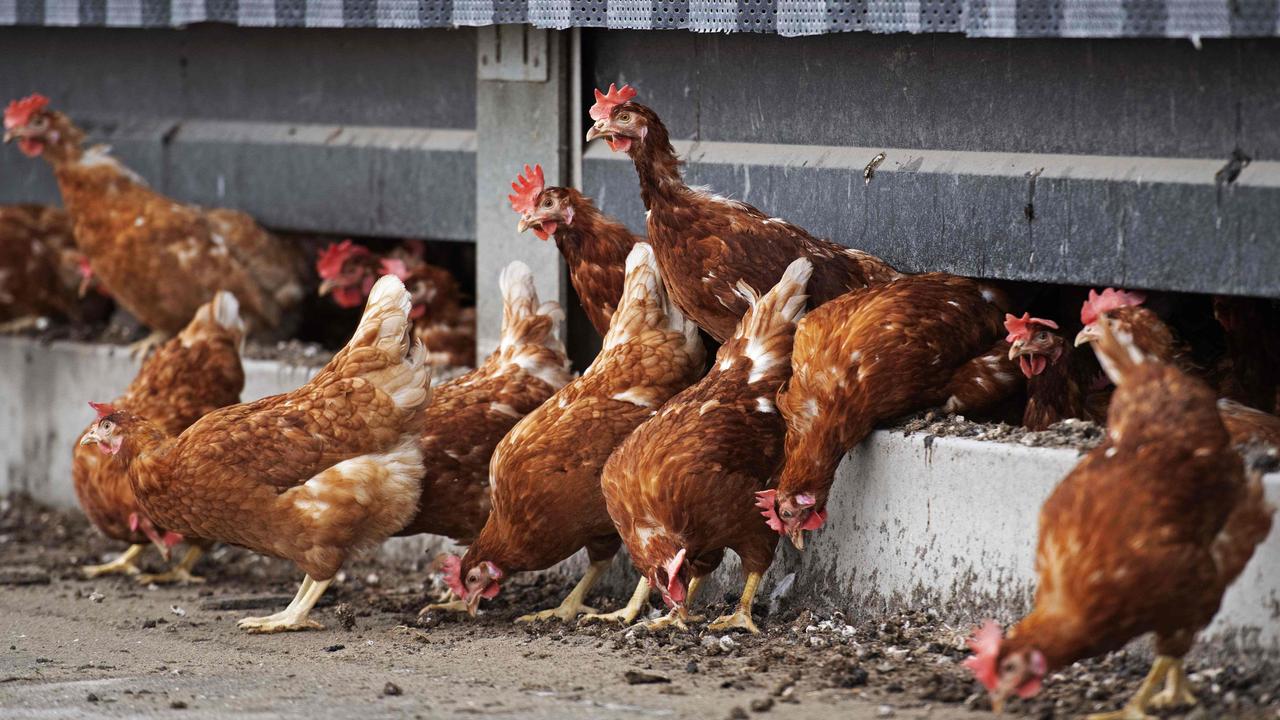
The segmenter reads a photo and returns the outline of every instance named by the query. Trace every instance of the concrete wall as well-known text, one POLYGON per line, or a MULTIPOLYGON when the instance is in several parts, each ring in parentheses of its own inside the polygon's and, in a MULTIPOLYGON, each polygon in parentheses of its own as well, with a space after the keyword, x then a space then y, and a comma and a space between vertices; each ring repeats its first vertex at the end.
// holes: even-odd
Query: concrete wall
MULTIPOLYGON (((1025 609, 1036 581, 1033 564, 1039 507, 1061 477, 1073 467, 1078 456, 1074 451, 879 432, 844 461, 830 501, 830 519, 802 555, 783 543, 761 593, 766 598, 789 573, 797 576, 787 600, 860 615, 903 606, 932 608, 959 624, 991 615, 1007 620, 1025 609)), ((47 347, 20 339, 0 338, 0 493, 23 489, 44 502, 69 507, 75 504, 70 478, 70 446, 91 417, 86 399, 114 397, 134 375, 136 365, 118 350, 60 342, 47 347)), ((1223 647, 1228 640, 1280 652, 1280 532, 1273 532, 1229 594, 1210 633, 1223 647)), ((308 380, 314 369, 286 367, 272 362, 248 361, 245 400, 291 389, 308 380)), ((439 538, 393 540, 382 549, 389 559, 408 562, 447 547, 439 538)), ((707 592, 739 592, 742 582, 731 552, 707 592)), ((626 595, 635 576, 624 558, 619 558, 606 582, 615 595, 626 595)), ((1280 474, 1268 476, 1268 497, 1280 505, 1280 474)), ((583 568, 583 557, 575 557, 555 570, 572 574, 583 568)))

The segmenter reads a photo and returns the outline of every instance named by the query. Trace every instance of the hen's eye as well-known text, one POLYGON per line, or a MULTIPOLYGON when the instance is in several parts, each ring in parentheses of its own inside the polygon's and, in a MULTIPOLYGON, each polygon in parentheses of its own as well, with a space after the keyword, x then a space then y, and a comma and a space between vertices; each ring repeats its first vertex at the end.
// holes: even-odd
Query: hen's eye
POLYGON ((1045 340, 1047 337, 1047 333, 1044 331, 1039 331, 1036 336, 1037 340, 1045 340))
POLYGON ((624 112, 619 114, 618 119, 622 123, 630 122, 632 116, 628 113, 624 112))
POLYGON ((105 431, 110 431, 114 424, 110 421, 105 421, 105 420, 100 423, 100 428, 105 431))
POLYGON ((548 208, 552 207, 553 203, 550 199, 545 199, 542 204, 544 208, 548 208))
POLYGON ((29 124, 34 128, 38 129, 42 128, 46 125, 47 121, 42 115, 32 120, 29 124))

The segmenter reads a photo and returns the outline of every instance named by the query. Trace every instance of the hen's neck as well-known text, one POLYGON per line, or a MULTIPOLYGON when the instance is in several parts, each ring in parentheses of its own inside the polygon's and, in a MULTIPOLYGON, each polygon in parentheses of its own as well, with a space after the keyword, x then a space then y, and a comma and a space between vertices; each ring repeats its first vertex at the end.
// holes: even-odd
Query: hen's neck
MULTIPOLYGON (((1032 649, 1039 650, 1044 657, 1050 672, 1067 666, 1079 660, 1105 652, 1110 648, 1096 648, 1090 638, 1106 638, 1108 633, 1091 631, 1069 617, 1048 614, 1037 607, 1013 628, 1002 646, 1002 657, 1019 650, 1032 649)), ((1121 646, 1127 639, 1120 641, 1121 646)))
POLYGON ((647 209, 652 210, 656 204, 668 204, 678 202, 690 192, 680 175, 680 161, 670 142, 668 132, 663 123, 654 116, 648 127, 646 137, 642 140, 633 142, 633 158, 640 180, 642 199, 647 209))
POLYGON ((625 260, 637 239, 624 225, 602 214, 590 202, 575 203, 573 225, 562 225, 555 234, 556 244, 571 269, 581 263, 589 263, 605 267, 617 266, 620 272, 625 265, 625 260))
POLYGON ((788 431, 784 466, 780 472, 778 486, 779 491, 792 496, 803 493, 813 495, 818 498, 818 507, 824 506, 838 466, 847 452, 862 441, 872 431, 872 424, 866 420, 863 413, 855 413, 838 424, 829 420, 830 407, 828 413, 813 420, 813 425, 805 431, 798 432, 788 431))
POLYGON ((1032 376, 1027 382, 1027 395, 1043 410, 1051 410, 1055 417, 1052 422, 1069 417, 1079 417, 1083 406, 1083 397, 1084 387, 1077 376, 1077 364, 1072 360, 1073 351, 1065 348, 1058 360, 1050 361, 1040 374, 1032 376))

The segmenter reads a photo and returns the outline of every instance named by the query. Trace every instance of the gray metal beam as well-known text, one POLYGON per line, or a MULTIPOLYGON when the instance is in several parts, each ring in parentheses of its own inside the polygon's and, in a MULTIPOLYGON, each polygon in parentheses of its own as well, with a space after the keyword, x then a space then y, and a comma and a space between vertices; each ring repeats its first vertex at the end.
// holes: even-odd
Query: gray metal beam
MULTIPOLYGON (((1252 162, 1231 182, 1217 179, 1224 162, 1210 159, 1123 157, 1071 155, 677 141, 677 151, 687 160, 686 180, 745 201, 838 242, 872 252, 908 271, 943 270, 979 277, 1280 297, 1280 244, 1275 239, 1280 223, 1280 162, 1252 162), (864 179, 864 168, 881 151, 887 156, 868 183, 864 179)), ((604 209, 640 231, 645 227, 636 174, 629 158, 595 145, 586 151, 584 187, 604 209)))
POLYGON ((507 200, 513 180, 525 164, 541 163, 548 184, 567 184, 569 176, 566 130, 570 83, 567 58, 568 40, 566 32, 540 30, 522 26, 480 27, 477 64, 482 68, 476 95, 477 138, 476 171, 477 302, 479 354, 488 353, 499 341, 503 303, 498 286, 499 272, 511 260, 520 259, 533 269, 541 299, 566 303, 568 282, 555 243, 516 233, 517 215, 512 211, 507 200), (517 68, 497 69, 492 66, 501 63, 543 63, 546 79, 525 81, 484 79, 486 75, 493 77, 541 77, 517 68))

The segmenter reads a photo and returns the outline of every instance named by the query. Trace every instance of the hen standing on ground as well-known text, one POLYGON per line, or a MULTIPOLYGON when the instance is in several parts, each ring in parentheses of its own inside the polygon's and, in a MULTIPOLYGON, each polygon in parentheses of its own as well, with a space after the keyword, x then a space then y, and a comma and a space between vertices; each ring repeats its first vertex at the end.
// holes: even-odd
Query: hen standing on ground
POLYGON ((585 139, 605 138, 612 150, 628 153, 635 163, 648 216, 648 240, 653 246, 674 302, 682 311, 720 343, 731 337, 749 303, 735 292, 738 281, 755 288, 773 288, 788 265, 799 257, 808 257, 815 267, 809 285, 810 307, 815 307, 851 290, 881 283, 901 276, 894 268, 875 256, 814 237, 801 228, 777 218, 771 218, 750 205, 686 186, 679 172, 680 161, 670 143, 667 129, 653 110, 632 100, 637 93, 627 85, 618 91, 612 84, 607 94, 596 90, 596 102, 589 111, 594 124, 585 139))
MULTIPOLYGON (((435 388, 433 401, 427 411, 426 430, 421 439, 425 474, 416 517, 398 535, 426 533, 446 536, 464 545, 472 543, 488 518, 491 504, 489 475, 490 459, 498 442, 521 420, 572 379, 564 346, 557 334, 557 324, 563 321, 563 312, 557 302, 539 303, 531 270, 521 262, 512 262, 503 272, 500 281, 504 302, 504 314, 500 344, 479 368, 435 388)), ((465 611, 467 606, 459 601, 443 605, 430 605, 423 610, 442 609, 465 611)))
MULTIPOLYGON (((868 435, 877 423, 945 403, 955 376, 967 372, 1001 334, 1001 313, 975 281, 944 274, 923 274, 846 294, 810 312, 799 324, 794 343, 791 381, 779 392, 778 406, 787 424, 786 457, 775 489, 760 493, 761 505, 770 525, 789 536, 798 549, 803 547, 803 531, 819 528, 825 520, 827 497, 842 457, 868 435)), ((996 378, 1006 384, 1011 378, 996 378)))
MULTIPOLYGON (((209 412, 238 402, 245 381, 239 351, 245 330, 234 295, 220 291, 211 302, 201 307, 180 334, 163 345, 145 361, 131 385, 108 407, 147 419, 166 435, 176 435, 209 412)), ((109 538, 132 543, 122 556, 108 564, 81 568, 87 577, 120 572, 132 575, 140 573, 134 562, 150 539, 167 559, 170 547, 183 537, 156 527, 138 503, 125 467, 78 441, 73 452, 73 481, 79 503, 92 523, 109 538)), ((140 583, 202 582, 190 572, 209 543, 190 538, 191 547, 180 563, 161 575, 139 575, 140 583)))
POLYGON ((1109 410, 1107 440, 1087 455, 1054 491, 1041 509, 1036 563, 1039 579, 1034 609, 1002 639, 999 626, 989 622, 970 643, 976 654, 966 663, 991 693, 992 704, 998 711, 1010 695, 1034 696, 1048 673, 1085 658, 1110 652, 1145 634, 1155 633, 1157 658, 1146 680, 1122 711, 1092 717, 1110 720, 1144 720, 1148 709, 1193 704, 1181 660, 1193 644, 1195 634, 1211 621, 1228 586, 1238 577, 1270 529, 1273 512, 1264 499, 1260 475, 1247 476, 1218 415, 1215 393, 1204 383, 1141 351, 1127 332, 1102 319, 1094 349, 1116 388, 1109 410))
POLYGON ((739 555, 747 581, 736 611, 711 623, 711 631, 739 628, 758 633, 750 609, 759 582, 772 561, 778 536, 774 529, 759 523, 754 494, 764 489, 781 460, 786 427, 773 402, 779 388, 790 376, 790 361, 795 325, 806 309, 805 287, 813 268, 808 258, 795 259, 774 288, 761 298, 753 289, 739 285, 750 306, 733 337, 720 348, 710 373, 697 384, 679 393, 625 440, 606 463, 601 484, 610 513, 643 580, 633 600, 624 610, 599 618, 632 623, 652 585, 658 588, 672 612, 652 625, 685 627, 686 609, 703 577, 718 568, 727 547, 739 555))
POLYGON ((600 472, 617 445, 673 395, 696 380, 703 370, 704 350, 695 325, 680 313, 667 297, 652 249, 646 243, 638 243, 627 258, 625 292, 599 355, 583 375, 561 389, 543 405, 520 421, 496 448, 491 463, 492 509, 485 527, 460 562, 455 557, 445 569, 452 587, 474 613, 481 599, 497 595, 500 580, 511 572, 544 570, 586 547, 591 564, 586 574, 558 608, 521 617, 525 621, 556 617, 568 622, 582 612, 594 612, 582 602, 622 543, 610 518, 601 489, 600 472))
POLYGON ((82 149, 84 133, 63 114, 49 109, 46 97, 35 95, 10 103, 4 115, 5 140, 16 139, 23 153, 31 157, 43 156, 53 168, 66 209, 74 221, 77 244, 111 295, 153 333, 134 348, 146 350, 182 329, 200 306, 223 288, 236 296, 254 331, 277 329, 304 296, 303 279, 306 265, 300 253, 257 225, 249 216, 232 210, 208 209, 178 203, 149 188, 143 180, 108 154, 104 146, 82 149))
POLYGON ((109 408, 80 442, 94 443, 126 467, 139 504, 157 524, 182 534, 227 542, 296 562, 307 575, 292 603, 274 616, 241 619, 240 626, 252 632, 274 632, 321 627, 307 616, 348 556, 376 545, 409 523, 418 505, 423 474, 420 440, 431 393, 425 352, 411 332, 409 294, 398 279, 388 275, 375 284, 363 317, 350 342, 310 381, 295 391, 217 410, 202 418, 175 438, 142 417, 109 408))
POLYGON ((590 322, 602 337, 607 334, 610 322, 622 295, 626 257, 636 243, 642 241, 619 222, 599 212, 590 199, 573 188, 557 187, 545 188, 541 166, 525 167, 525 172, 511 185, 515 194, 507 196, 513 209, 522 215, 517 227, 521 233, 530 228, 542 240, 553 238, 568 267, 571 282, 590 322))

